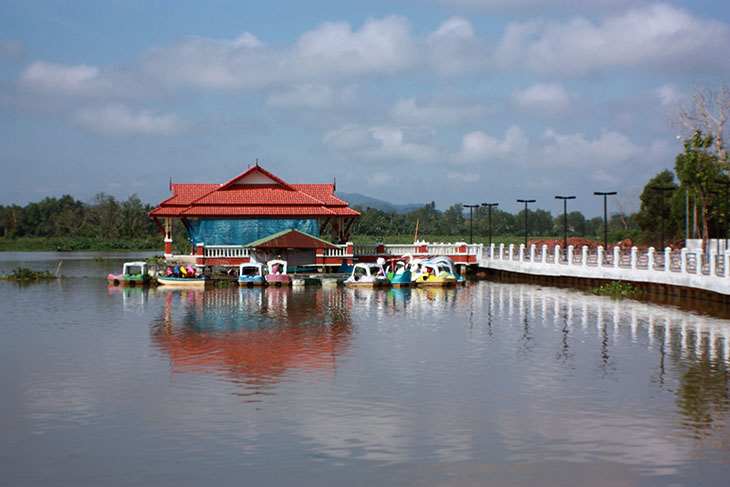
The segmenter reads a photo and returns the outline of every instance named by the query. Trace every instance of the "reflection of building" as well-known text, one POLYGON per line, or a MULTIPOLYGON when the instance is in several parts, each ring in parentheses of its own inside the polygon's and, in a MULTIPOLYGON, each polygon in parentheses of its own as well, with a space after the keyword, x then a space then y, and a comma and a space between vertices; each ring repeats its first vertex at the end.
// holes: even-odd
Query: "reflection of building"
POLYGON ((258 390, 268 384, 276 383, 289 373, 321 373, 335 370, 336 358, 348 349, 350 331, 348 307, 339 294, 317 292, 315 301, 312 294, 299 296, 287 288, 257 289, 224 288, 211 291, 168 291, 165 297, 165 314, 153 330, 153 340, 156 346, 169 356, 173 371, 185 373, 214 373, 258 390))
POLYGON ((293 265, 314 265, 316 250, 336 249, 330 242, 343 243, 347 241, 350 226, 361 214, 349 207, 348 203, 334 196, 335 184, 289 184, 262 168, 257 164, 224 184, 171 184, 173 196, 163 201, 150 214, 165 236, 165 255, 172 258, 172 223, 178 219, 184 226, 192 244, 196 263, 201 264, 235 265, 248 261, 251 256, 258 256, 260 261, 280 254, 293 265))

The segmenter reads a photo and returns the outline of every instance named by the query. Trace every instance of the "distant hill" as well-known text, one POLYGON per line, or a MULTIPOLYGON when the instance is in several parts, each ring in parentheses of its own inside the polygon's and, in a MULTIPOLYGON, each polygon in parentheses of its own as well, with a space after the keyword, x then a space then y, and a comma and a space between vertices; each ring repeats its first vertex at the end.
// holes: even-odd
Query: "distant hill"
POLYGON ((413 203, 400 205, 370 197, 357 193, 349 193, 335 192, 335 196, 348 202, 352 208, 352 206, 359 206, 363 208, 371 208, 387 212, 395 212, 399 214, 404 214, 424 206, 424 204, 417 204, 413 203))

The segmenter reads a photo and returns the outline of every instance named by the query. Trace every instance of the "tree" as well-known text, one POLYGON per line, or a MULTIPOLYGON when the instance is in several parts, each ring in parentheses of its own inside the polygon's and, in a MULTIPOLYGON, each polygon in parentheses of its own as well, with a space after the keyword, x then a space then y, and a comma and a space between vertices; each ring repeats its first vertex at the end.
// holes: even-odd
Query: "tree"
POLYGON ((418 223, 418 235, 427 235, 433 233, 435 230, 441 217, 441 213, 435 208, 435 202, 432 202, 423 206, 404 215, 405 227, 403 230, 406 234, 411 233, 415 236, 416 226, 418 223))
POLYGON ((672 193, 677 193, 678 186, 674 180, 674 174, 668 170, 664 170, 651 179, 645 186, 640 196, 641 205, 639 211, 636 215, 636 220, 640 228, 650 240, 657 240, 659 234, 663 230, 665 236, 671 239, 677 235, 679 231, 675 220, 671 218, 671 206, 670 201, 674 194, 666 194, 671 191, 663 191, 655 188, 672 188, 672 193))
POLYGON ((120 236, 120 225, 119 225, 121 209, 119 204, 113 196, 101 192, 96 194, 92 199, 92 205, 90 211, 90 221, 94 229, 95 236, 103 238, 114 238, 120 236))
POLYGON ((707 153, 714 154, 719 162, 724 164, 728 162, 728 135, 726 130, 730 115, 730 84, 727 79, 714 82, 700 82, 690 86, 689 98, 686 102, 678 101, 673 112, 667 113, 671 120, 678 126, 685 130, 685 139, 691 140, 698 133, 705 134, 711 142, 709 146, 704 148, 707 153))
MULTIPOLYGON (((586 234, 586 220, 583 214, 579 211, 575 211, 567 213, 567 229, 569 233, 582 236, 586 234)), ((562 235, 565 228, 565 215, 561 213, 553 219, 553 226, 552 233, 555 235, 562 235)))
POLYGON ((445 235, 453 235, 464 236, 467 232, 465 224, 465 219, 463 215, 463 205, 460 203, 456 203, 447 209, 443 214, 437 229, 438 233, 445 235))
POLYGON ((697 218, 693 219, 695 226, 693 230, 693 236, 697 237, 699 232, 702 239, 707 243, 709 236, 709 223, 711 197, 717 181, 727 177, 719 160, 719 156, 715 153, 714 148, 716 147, 714 138, 710 135, 706 136, 698 130, 691 138, 684 141, 684 153, 677 155, 675 163, 675 171, 682 184, 695 199, 698 207, 700 214, 701 234, 696 226, 697 218))

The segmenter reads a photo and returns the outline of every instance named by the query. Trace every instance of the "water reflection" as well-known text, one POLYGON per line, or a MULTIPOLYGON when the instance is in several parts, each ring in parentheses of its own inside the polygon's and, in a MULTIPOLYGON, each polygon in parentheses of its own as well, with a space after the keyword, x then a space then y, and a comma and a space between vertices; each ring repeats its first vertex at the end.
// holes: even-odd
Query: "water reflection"
POLYGON ((307 447, 328 458, 356 458, 390 462, 429 458, 440 461, 473 462, 485 451, 500 452, 507 463, 572 462, 618 462, 650 475, 675 475, 691 457, 708 456, 706 461, 727 464, 728 408, 729 322, 640 301, 621 301, 560 289, 484 282, 457 289, 220 289, 201 291, 154 291, 164 302, 164 312, 152 325, 152 343, 168 357, 173 373, 188 377, 212 376, 237 386, 234 393, 259 402, 262 394, 292 394, 280 409, 307 447), (308 383, 306 392, 296 386, 304 376, 315 377, 317 385, 308 383))
POLYGON ((287 288, 242 288, 199 291, 161 290, 165 300, 163 316, 152 325, 152 342, 169 357, 173 373, 200 374, 212 373, 244 387, 241 395, 261 394, 272 391, 273 386, 299 372, 326 376, 335 370, 338 356, 348 349, 350 338, 350 319, 345 295, 336 292, 296 293, 287 288))
POLYGON ((121 295, 124 311, 138 308, 142 308, 148 303, 150 290, 149 287, 132 287, 112 286, 108 286, 107 291, 109 295, 121 295))
MULTIPOLYGON (((487 286, 469 287, 469 294, 485 307, 485 314, 491 318, 495 302, 499 311, 497 317, 510 322, 518 320, 522 323, 522 340, 530 340, 529 332, 533 321, 529 316, 540 316, 542 326, 560 327, 560 347, 555 356, 564 364, 572 357, 576 332, 595 330, 599 347, 597 351, 602 378, 607 378, 631 361, 628 357, 623 357, 624 365, 618 357, 626 355, 626 344, 645 346, 656 351, 656 381, 662 390, 676 394, 677 411, 681 416, 680 423, 692 437, 727 436, 727 413, 730 408, 730 323, 726 320, 687 312, 672 306, 664 306, 631 300, 618 301, 589 294, 523 285, 493 283, 487 286), (673 369, 675 377, 667 380, 667 360, 673 369)), ((730 448, 725 440, 722 450, 730 454, 730 448)))

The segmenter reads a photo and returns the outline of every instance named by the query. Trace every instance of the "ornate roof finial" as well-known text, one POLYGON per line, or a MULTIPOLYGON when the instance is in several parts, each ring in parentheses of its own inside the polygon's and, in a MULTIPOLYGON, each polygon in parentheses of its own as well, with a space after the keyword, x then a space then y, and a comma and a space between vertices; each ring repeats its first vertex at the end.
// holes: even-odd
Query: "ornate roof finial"
POLYGON ((257 157, 256 159, 256 163, 254 164, 258 167, 259 164, 258 159, 257 157))

